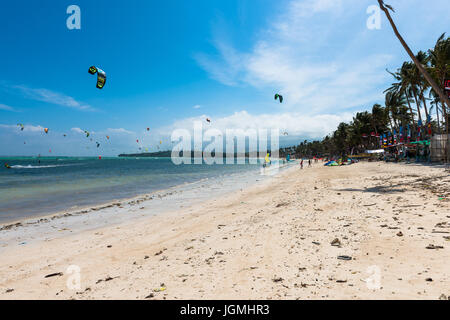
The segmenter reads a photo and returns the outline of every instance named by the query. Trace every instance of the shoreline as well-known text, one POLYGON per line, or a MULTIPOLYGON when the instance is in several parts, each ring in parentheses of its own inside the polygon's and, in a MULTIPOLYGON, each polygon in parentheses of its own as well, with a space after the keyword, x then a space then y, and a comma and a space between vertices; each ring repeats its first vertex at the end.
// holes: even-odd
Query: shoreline
MULTIPOLYGON (((52 210, 43 211, 16 218, 3 218, 0 221, 0 231, 6 230, 22 224, 32 224, 39 223, 40 220, 44 220, 61 218, 65 216, 72 216, 87 213, 84 211, 96 211, 113 206, 117 203, 121 204, 135 200, 143 201, 141 198, 145 198, 145 200, 157 194, 168 193, 172 190, 176 190, 185 186, 194 185, 201 182, 216 179, 220 179, 226 176, 242 175, 247 173, 251 174, 259 171, 261 169, 251 168, 241 172, 234 172, 230 174, 220 173, 217 175, 196 180, 182 182, 174 185, 165 187, 161 186, 149 191, 139 191, 132 195, 107 199, 98 201, 93 201, 92 203, 79 205, 73 204, 64 208, 64 207, 52 210)), ((283 166, 279 169, 284 170, 285 167, 289 167, 289 164, 283 166)), ((154 159, 149 157, 148 159, 154 159)))
POLYGON ((450 260, 449 175, 440 168, 375 162, 328 168, 319 163, 301 170, 297 167, 241 190, 222 194, 164 214, 148 216, 56 238, 5 248, 0 269, 0 299, 260 299, 439 299, 442 295, 450 296, 450 273, 446 262, 450 260), (68 267, 74 265, 81 269, 81 286, 75 289, 67 287, 68 267), (379 273, 380 287, 368 288, 372 274, 374 270, 379 273), (60 276, 45 278, 46 275, 61 272, 60 276))
MULTIPOLYGON (((101 219, 100 215, 104 214, 104 218, 109 218, 113 215, 120 215, 120 211, 128 212, 133 210, 135 206, 139 205, 141 210, 144 206, 148 206, 150 202, 158 202, 157 204, 149 205, 153 208, 158 207, 150 214, 146 214, 145 216, 157 215, 176 210, 175 206, 169 202, 171 196, 189 193, 193 189, 206 194, 202 197, 179 196, 178 202, 183 202, 182 206, 191 206, 199 202, 203 201, 208 197, 208 193, 214 194, 210 188, 215 188, 215 184, 234 184, 225 188, 225 193, 229 193, 247 185, 252 185, 259 181, 263 180, 267 177, 262 176, 260 170, 249 170, 243 175, 240 173, 233 173, 229 175, 221 175, 214 177, 205 178, 191 182, 187 182, 164 189, 154 191, 149 193, 145 193, 132 197, 114 200, 92 206, 86 206, 73 209, 71 208, 50 214, 16 220, 4 223, 0 223, 0 239, 4 247, 11 243, 11 239, 17 237, 24 241, 22 234, 27 232, 21 230, 47 224, 47 228, 43 228, 45 232, 48 236, 53 237, 48 231, 49 228, 57 228, 58 224, 65 226, 59 229, 69 229, 73 232, 81 232, 86 229, 89 230, 116 224, 126 223, 127 217, 115 217, 113 221, 104 225, 97 220, 101 219), (89 227, 85 228, 77 226, 84 217, 88 219, 92 217, 96 222, 90 223, 89 227), (11 233, 14 235, 8 237, 6 233, 11 233), (71 223, 67 220, 74 219, 71 223)), ((280 168, 280 173, 295 167, 295 161, 280 168)), ((0 253, 2 249, 0 246, 0 253)))

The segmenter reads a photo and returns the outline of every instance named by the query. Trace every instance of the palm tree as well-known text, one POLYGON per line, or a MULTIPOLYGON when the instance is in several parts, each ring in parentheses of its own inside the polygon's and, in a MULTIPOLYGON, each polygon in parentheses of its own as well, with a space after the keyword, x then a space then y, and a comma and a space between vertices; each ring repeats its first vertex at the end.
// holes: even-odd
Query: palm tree
MULTIPOLYGON (((434 48, 428 51, 430 63, 430 73, 437 83, 443 84, 444 82, 450 74, 450 38, 445 38, 445 32, 438 39, 434 48)), ((433 95, 437 113, 438 113, 438 103, 440 102, 442 106, 442 114, 445 120, 447 117, 447 109, 444 103, 440 98, 438 94, 432 89, 429 95, 433 95)), ((448 130, 448 121, 446 121, 446 127, 448 130)))
POLYGON ((414 113, 412 108, 410 99, 414 96, 416 103, 417 113, 420 121, 421 117, 420 105, 417 105, 417 95, 415 95, 416 89, 412 89, 415 85, 413 74, 413 64, 409 62, 404 62, 401 68, 394 73, 387 70, 398 82, 397 83, 393 83, 391 87, 384 91, 384 93, 389 92, 393 92, 405 96, 409 109, 412 118, 413 126, 415 127, 414 113))
POLYGON ((431 102, 432 106, 434 104, 435 109, 436 107, 437 124, 438 130, 441 135, 442 133, 440 124, 439 113, 439 103, 440 101, 438 95, 432 90, 430 90, 429 95, 431 98, 432 96, 431 102))
POLYGON ((381 9, 385 14, 388 19, 395 34, 410 57, 413 61, 415 65, 426 80, 431 86, 438 94, 441 100, 446 103, 450 109, 450 101, 448 98, 422 65, 417 58, 413 53, 403 38, 400 34, 389 12, 389 10, 394 12, 393 8, 389 5, 384 4, 384 0, 378 0, 379 5, 381 9))
MULTIPOLYGON (((424 106, 425 115, 427 119, 429 114, 427 104, 426 105, 425 93, 429 86, 422 75, 418 69, 414 64, 413 66, 413 72, 419 97, 424 106)), ((430 59, 426 53, 420 50, 416 56, 416 57, 420 64, 426 67, 427 67, 430 59)))
POLYGON ((338 126, 337 130, 333 133, 333 138, 335 141, 335 143, 337 150, 341 153, 342 157, 346 151, 347 153, 347 142, 349 125, 347 123, 341 122, 338 126))
POLYGON ((383 129, 385 122, 385 114, 386 116, 385 109, 379 104, 374 104, 372 108, 372 125, 374 129, 376 134, 377 134, 381 131, 383 131, 383 129))
POLYGON ((394 92, 390 91, 386 93, 385 100, 385 105, 389 116, 389 121, 392 129, 396 129, 396 131, 399 127, 398 123, 400 119, 399 115, 401 114, 401 109, 406 108, 405 103, 405 98, 401 94, 394 92))

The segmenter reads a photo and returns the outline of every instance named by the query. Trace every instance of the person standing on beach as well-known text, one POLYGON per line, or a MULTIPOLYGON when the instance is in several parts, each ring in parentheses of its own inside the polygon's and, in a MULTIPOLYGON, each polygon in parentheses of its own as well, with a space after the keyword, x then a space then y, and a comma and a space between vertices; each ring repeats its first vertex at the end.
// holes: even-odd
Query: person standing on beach
POLYGON ((300 163, 301 169, 303 169, 303 160, 302 158, 300 163))
POLYGON ((309 159, 308 162, 308 166, 311 167, 311 159, 309 159))

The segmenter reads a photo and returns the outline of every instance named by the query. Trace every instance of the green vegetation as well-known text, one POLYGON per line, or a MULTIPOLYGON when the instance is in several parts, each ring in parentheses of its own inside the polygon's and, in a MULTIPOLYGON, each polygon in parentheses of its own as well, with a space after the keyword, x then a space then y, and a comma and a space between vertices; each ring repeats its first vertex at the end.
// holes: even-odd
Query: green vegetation
POLYGON ((302 142, 298 146, 280 149, 280 155, 291 154, 298 156, 315 156, 356 154, 368 149, 378 149, 380 145, 380 138, 372 137, 373 133, 381 135, 400 131, 401 126, 404 130, 409 124, 411 131, 411 142, 418 139, 419 126, 421 130, 420 139, 429 139, 428 127, 430 124, 432 134, 443 134, 448 133, 450 107, 441 99, 442 93, 447 94, 444 89, 444 81, 450 79, 450 38, 442 34, 437 41, 433 49, 418 52, 415 58, 433 79, 435 83, 439 83, 441 92, 437 93, 413 61, 404 62, 401 67, 394 72, 388 71, 393 77, 395 82, 389 88, 384 91, 385 95, 384 106, 377 104, 373 105, 371 111, 358 112, 350 123, 340 123, 335 131, 325 137, 322 141, 302 142))

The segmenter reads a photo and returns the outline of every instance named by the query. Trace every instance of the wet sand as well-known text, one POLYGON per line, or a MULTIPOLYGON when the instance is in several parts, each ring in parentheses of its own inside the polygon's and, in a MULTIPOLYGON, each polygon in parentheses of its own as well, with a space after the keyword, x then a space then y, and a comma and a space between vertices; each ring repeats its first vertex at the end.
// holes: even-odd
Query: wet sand
MULTIPOLYGON (((259 181, 253 186, 178 208, 160 215, 145 215, 107 226, 19 244, 12 244, 2 247, 0 269, 0 299, 440 299, 450 295, 450 174, 437 166, 363 163, 340 167, 323 167, 321 163, 305 169, 293 168, 275 177, 259 181), (71 282, 78 267, 80 271, 80 287, 66 286, 71 282)), ((115 208, 125 215, 134 207, 115 208)), ((146 213, 145 200, 139 206, 146 213)))

